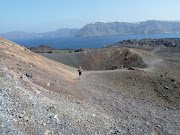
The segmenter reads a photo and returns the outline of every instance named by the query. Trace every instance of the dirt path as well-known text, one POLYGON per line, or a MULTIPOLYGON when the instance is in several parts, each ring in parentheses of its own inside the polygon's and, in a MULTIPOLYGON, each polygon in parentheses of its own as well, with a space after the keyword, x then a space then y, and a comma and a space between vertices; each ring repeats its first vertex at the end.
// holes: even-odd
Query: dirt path
POLYGON ((123 134, 121 133, 128 134, 148 134, 152 133, 152 129, 156 130, 159 135, 161 134, 168 135, 172 134, 176 135, 180 134, 180 112, 176 109, 164 107, 163 105, 159 105, 152 102, 147 101, 138 99, 130 96, 124 93, 120 90, 111 85, 103 76, 107 73, 116 73, 127 72, 127 70, 116 70, 112 71, 93 71, 85 72, 82 80, 77 80, 77 83, 74 89, 81 97, 85 100, 83 101, 94 106, 106 114, 114 119, 116 124, 114 126, 117 134, 123 134))

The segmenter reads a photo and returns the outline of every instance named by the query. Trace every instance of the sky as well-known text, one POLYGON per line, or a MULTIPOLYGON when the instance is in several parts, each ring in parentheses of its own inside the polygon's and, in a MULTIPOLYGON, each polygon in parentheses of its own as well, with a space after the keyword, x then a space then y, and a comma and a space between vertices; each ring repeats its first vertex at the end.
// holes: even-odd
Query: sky
POLYGON ((180 21, 180 0, 0 0, 0 33, 3 33, 15 31, 36 32, 40 33, 43 32, 53 31, 62 28, 81 28, 85 25, 89 23, 93 23, 99 21, 112 22, 116 21, 123 22, 139 22, 149 20, 161 20, 176 21, 180 21))

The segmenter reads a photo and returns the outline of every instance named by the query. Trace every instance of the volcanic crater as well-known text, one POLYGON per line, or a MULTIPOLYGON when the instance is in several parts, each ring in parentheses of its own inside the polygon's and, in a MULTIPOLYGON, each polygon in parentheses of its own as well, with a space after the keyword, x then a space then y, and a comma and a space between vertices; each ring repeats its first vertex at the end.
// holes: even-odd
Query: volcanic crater
POLYGON ((89 70, 87 71, 94 70, 111 70, 123 68, 136 67, 143 68, 147 66, 144 62, 141 56, 134 51, 134 50, 127 48, 113 48, 109 49, 103 48, 104 49, 90 50, 82 52, 70 53, 40 53, 41 55, 54 60, 61 63, 74 67, 82 66, 81 67, 85 70, 89 70))

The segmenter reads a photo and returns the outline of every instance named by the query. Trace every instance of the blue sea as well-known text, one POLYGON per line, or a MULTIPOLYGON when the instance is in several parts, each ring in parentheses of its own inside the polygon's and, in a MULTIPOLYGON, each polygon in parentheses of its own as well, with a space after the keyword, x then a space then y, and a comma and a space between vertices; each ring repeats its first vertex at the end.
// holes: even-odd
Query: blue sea
POLYGON ((109 36, 91 37, 70 37, 52 38, 34 39, 19 40, 15 40, 13 41, 23 46, 28 47, 37 46, 35 47, 42 45, 47 45, 55 49, 70 49, 89 48, 101 48, 107 45, 109 45, 114 44, 123 40, 132 39, 140 39, 138 40, 145 38, 157 39, 162 38, 180 38, 180 33, 176 34, 156 34, 138 35, 127 35, 109 36))

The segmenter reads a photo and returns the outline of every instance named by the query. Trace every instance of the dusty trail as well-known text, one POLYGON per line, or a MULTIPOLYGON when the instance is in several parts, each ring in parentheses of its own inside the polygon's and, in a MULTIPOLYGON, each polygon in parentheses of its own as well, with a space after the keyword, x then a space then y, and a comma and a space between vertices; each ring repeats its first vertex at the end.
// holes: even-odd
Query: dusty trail
POLYGON ((172 108, 168 108, 148 101, 138 99, 130 96, 113 87, 108 81, 104 80, 103 75, 107 72, 124 72, 126 71, 117 70, 115 71, 108 71, 104 72, 100 71, 84 73, 82 80, 77 81, 77 85, 74 88, 75 91, 81 95, 86 103, 91 104, 111 117, 116 121, 114 126, 117 130, 117 132, 128 134, 147 134, 151 132, 154 127, 159 134, 180 134, 180 119, 179 121, 180 114, 178 110, 172 108))

